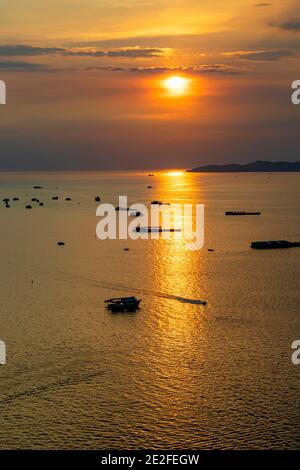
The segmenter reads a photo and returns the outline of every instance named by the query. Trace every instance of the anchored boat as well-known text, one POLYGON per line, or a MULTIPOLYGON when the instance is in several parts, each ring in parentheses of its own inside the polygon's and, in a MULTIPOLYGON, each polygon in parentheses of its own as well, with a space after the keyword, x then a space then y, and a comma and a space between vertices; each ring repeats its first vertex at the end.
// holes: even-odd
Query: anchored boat
POLYGON ((225 214, 227 216, 239 216, 256 215, 261 215, 261 212, 257 211, 226 211, 225 214))
POLYGON ((273 241, 260 241, 252 242, 251 244, 251 248, 254 249, 280 249, 296 247, 300 247, 300 242, 292 242, 285 240, 277 240, 273 241))
POLYGON ((150 233, 155 232, 153 233, 171 232, 176 232, 181 230, 179 229, 171 228, 167 228, 165 229, 161 227, 153 227, 149 226, 147 227, 143 227, 137 226, 135 229, 136 232, 146 232, 150 233))

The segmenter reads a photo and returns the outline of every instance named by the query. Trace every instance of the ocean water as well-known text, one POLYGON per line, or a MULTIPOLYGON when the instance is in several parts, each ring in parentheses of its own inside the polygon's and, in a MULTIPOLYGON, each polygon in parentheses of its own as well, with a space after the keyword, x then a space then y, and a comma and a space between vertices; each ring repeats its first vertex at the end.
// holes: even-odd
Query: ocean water
POLYGON ((299 283, 300 249, 260 251, 250 250, 249 245, 253 240, 284 239, 300 242, 300 174, 173 174, 156 172, 153 178, 141 173, 92 173, 0 174, 0 198, 18 196, 21 201, 12 203, 8 210, 0 203, 1 228, 0 233, 1 260, 0 273, 1 324, 0 339, 6 342, 8 364, 0 366, 0 449, 45 449, 183 449, 237 449, 300 448, 300 368, 291 363, 292 341, 300 338, 299 283), (201 251, 188 251, 180 240, 99 241, 95 236, 97 219, 94 197, 99 194, 103 201, 117 204, 119 195, 128 195, 129 202, 149 203, 155 199, 171 202, 205 203, 205 245, 201 251), (104 307, 104 299, 132 294, 142 298, 141 308, 137 313, 111 314, 104 307), (224 217, 224 210, 262 210, 261 217, 224 217), (46 205, 28 210, 24 208, 32 197, 38 197, 46 205), (188 301, 201 298, 209 302, 205 307, 188 301), (43 190, 32 190, 36 184, 43 185, 43 190), (65 247, 57 247, 58 239, 66 243, 65 247), (57 194, 59 201, 51 201, 57 194))

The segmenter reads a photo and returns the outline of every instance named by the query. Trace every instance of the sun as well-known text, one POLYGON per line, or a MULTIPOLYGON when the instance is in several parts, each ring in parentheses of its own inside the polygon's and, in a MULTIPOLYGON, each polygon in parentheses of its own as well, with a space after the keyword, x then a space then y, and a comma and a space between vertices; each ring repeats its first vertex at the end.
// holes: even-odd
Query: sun
POLYGON ((184 175, 184 171, 178 170, 170 170, 172 171, 168 171, 167 174, 169 176, 173 176, 175 177, 184 175))
POLYGON ((189 82, 189 79, 179 76, 172 76, 164 80, 163 84, 166 89, 171 93, 175 95, 183 95, 187 90, 189 82))

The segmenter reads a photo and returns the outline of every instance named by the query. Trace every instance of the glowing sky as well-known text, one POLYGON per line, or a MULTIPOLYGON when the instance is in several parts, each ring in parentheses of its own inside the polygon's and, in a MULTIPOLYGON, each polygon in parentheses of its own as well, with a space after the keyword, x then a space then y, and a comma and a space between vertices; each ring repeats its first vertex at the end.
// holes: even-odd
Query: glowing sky
POLYGON ((290 104, 290 88, 292 81, 299 79, 300 37, 299 1, 202 0, 58 0, 0 0, 1 23, 0 38, 0 78, 7 82, 8 104, 0 107, 0 169, 126 169, 164 167, 189 167, 207 163, 247 161, 258 159, 299 159, 299 123, 300 109, 290 104), (175 76, 186 80, 183 93, 165 86, 166 81, 175 76))

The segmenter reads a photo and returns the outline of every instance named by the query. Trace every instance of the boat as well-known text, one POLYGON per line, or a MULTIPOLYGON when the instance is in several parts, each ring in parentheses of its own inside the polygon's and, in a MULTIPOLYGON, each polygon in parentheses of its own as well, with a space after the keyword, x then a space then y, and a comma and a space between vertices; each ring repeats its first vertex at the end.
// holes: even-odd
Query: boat
POLYGON ((165 205, 170 205, 170 203, 160 201, 156 200, 155 200, 151 202, 151 205, 160 205, 158 206, 165 205))
POLYGON ((256 215, 261 215, 261 212, 255 211, 226 211, 225 214, 227 216, 239 216, 256 215))
POLYGON ((136 311, 139 307, 141 300, 133 296, 128 297, 114 298, 106 300, 105 303, 107 303, 107 309, 113 312, 121 312, 126 311, 131 312, 136 311))
POLYGON ((273 241, 260 241, 252 242, 251 244, 251 248, 254 249, 280 249, 296 247, 300 247, 300 242, 292 242, 285 240, 277 240, 273 241))
POLYGON ((180 231, 180 229, 170 228, 163 229, 162 227, 153 227, 149 226, 147 227, 143 227, 137 226, 135 229, 136 232, 153 233, 171 232, 171 233, 180 231))

